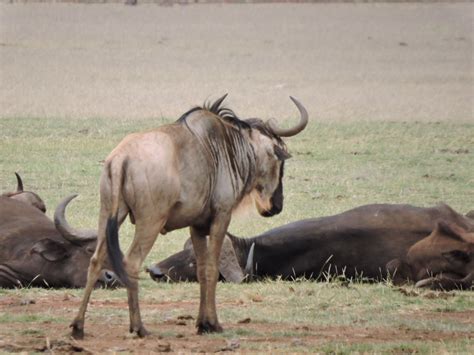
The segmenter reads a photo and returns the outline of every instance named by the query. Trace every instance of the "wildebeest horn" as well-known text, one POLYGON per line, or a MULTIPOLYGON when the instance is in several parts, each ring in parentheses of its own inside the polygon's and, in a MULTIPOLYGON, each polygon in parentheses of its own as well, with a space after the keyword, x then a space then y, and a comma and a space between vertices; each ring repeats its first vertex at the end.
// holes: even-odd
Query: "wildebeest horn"
POLYGON ((213 112, 214 112, 219 108, 221 104, 225 99, 228 95, 228 93, 227 93, 222 96, 222 97, 215 101, 211 107, 210 106, 210 111, 213 112))
POLYGON ((244 272, 245 277, 246 275, 247 280, 251 280, 253 277, 254 272, 253 268, 254 254, 255 243, 252 243, 251 247, 250 248, 244 272))
POLYGON ((277 126, 275 119, 270 119, 267 121, 267 125, 273 132, 275 134, 281 137, 290 137, 295 135, 302 131, 306 126, 308 122, 308 113, 304 106, 300 102, 294 98, 290 96, 290 98, 294 103, 298 109, 300 113, 300 119, 299 123, 295 126, 287 129, 283 129, 277 126))
POLYGON ((23 184, 22 180, 20 176, 16 171, 15 173, 17 180, 17 191, 15 192, 23 192, 23 184))
POLYGON ((97 239, 97 232, 93 230, 77 230, 71 227, 66 220, 65 215, 65 211, 66 207, 72 199, 73 199, 79 195, 75 194, 67 197, 62 200, 57 207, 54 214, 54 221, 56 228, 61 234, 64 238, 70 242, 75 244, 96 239, 97 239))

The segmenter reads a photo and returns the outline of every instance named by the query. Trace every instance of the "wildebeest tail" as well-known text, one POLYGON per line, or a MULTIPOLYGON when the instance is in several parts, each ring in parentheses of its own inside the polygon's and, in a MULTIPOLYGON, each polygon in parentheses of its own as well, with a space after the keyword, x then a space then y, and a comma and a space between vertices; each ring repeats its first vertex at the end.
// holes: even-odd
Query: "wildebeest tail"
POLYGON ((114 164, 111 162, 107 167, 111 193, 111 214, 107 220, 106 229, 107 252, 113 270, 122 283, 126 286, 130 286, 130 281, 123 262, 123 255, 120 248, 118 229, 118 215, 119 203, 123 182, 124 170, 126 167, 126 161, 119 164, 114 164))
POLYGON ((120 280, 125 286, 129 286, 130 282, 126 271, 125 270, 123 262, 123 255, 120 248, 118 230, 118 224, 117 217, 113 216, 107 220, 106 231, 106 235, 108 256, 112 266, 112 268, 115 273, 120 280))

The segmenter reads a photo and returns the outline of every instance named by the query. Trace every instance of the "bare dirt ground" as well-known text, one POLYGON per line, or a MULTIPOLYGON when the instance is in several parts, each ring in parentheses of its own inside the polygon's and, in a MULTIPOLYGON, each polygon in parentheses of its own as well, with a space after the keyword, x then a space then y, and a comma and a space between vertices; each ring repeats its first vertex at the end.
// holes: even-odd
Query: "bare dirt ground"
POLYGON ((228 92, 230 106, 244 116, 277 117, 286 118, 295 113, 287 95, 296 96, 307 106, 313 120, 325 121, 372 120, 433 121, 473 121, 473 3, 279 4, 206 4, 164 7, 153 4, 142 4, 132 7, 121 4, 12 4, 0 3, 0 117, 61 117, 82 118, 102 116, 114 118, 177 117, 190 107, 228 92))
MULTIPOLYGON (((225 325, 227 333, 237 329, 245 329, 245 334, 236 338, 227 339, 196 335, 193 317, 198 301, 164 302, 140 302, 144 315, 151 310, 181 309, 181 315, 173 319, 168 319, 163 322, 147 322, 148 328, 153 334, 145 339, 140 339, 127 334, 126 321, 117 322, 116 318, 103 316, 87 319, 85 340, 76 341, 69 336, 67 324, 56 320, 71 318, 71 309, 78 309, 80 299, 65 292, 64 295, 46 296, 36 298, 33 303, 20 297, 3 297, 0 301, 0 305, 7 313, 31 315, 31 320, 27 323, 0 323, 0 334, 4 334, 0 342, 0 351, 15 352, 38 352, 51 351, 55 353, 83 352, 87 353, 120 352, 167 352, 172 351, 209 353, 238 350, 244 345, 248 349, 253 347, 262 350, 259 346, 264 343, 267 351, 278 350, 297 351, 302 348, 321 347, 326 343, 338 341, 346 344, 381 343, 393 341, 408 342, 412 341, 435 342, 466 340, 466 332, 449 331, 417 330, 401 326, 397 328, 387 327, 365 327, 359 323, 349 326, 331 326, 321 327, 303 324, 293 325, 278 323, 255 323, 249 318, 225 325), (39 318, 38 315, 53 317, 55 321, 39 318), (292 336, 281 336, 286 332, 292 336)), ((441 314, 419 311, 408 316, 429 320, 449 317, 466 325, 474 319, 474 311, 441 314)), ((127 309, 127 303, 122 301, 107 301, 93 300, 90 307, 94 313, 101 309, 127 309)), ((222 306, 238 308, 240 304, 228 302, 222 306)))

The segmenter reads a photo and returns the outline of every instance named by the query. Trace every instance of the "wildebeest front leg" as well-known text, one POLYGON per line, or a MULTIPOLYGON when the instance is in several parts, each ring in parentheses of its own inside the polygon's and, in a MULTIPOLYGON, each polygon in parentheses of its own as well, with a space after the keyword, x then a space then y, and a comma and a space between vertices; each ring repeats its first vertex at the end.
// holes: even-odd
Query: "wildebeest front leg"
POLYGON ((198 268, 198 276, 200 284, 201 292, 200 309, 196 325, 198 329, 198 334, 213 332, 222 332, 222 328, 219 323, 217 317, 215 295, 217 282, 219 275, 218 266, 218 262, 223 242, 230 220, 230 214, 217 216, 211 225, 209 236, 209 242, 206 249, 203 246, 206 238, 193 238, 193 245, 195 245, 195 251, 198 268), (194 242, 197 239, 197 244, 194 242))
POLYGON ((200 288, 200 302, 198 318, 196 325, 197 326, 200 319, 203 319, 206 301, 206 290, 207 286, 206 277, 206 262, 208 250, 207 247, 206 232, 195 227, 191 227, 190 230, 191 238, 194 250, 196 257, 196 266, 197 278, 199 282, 200 288))

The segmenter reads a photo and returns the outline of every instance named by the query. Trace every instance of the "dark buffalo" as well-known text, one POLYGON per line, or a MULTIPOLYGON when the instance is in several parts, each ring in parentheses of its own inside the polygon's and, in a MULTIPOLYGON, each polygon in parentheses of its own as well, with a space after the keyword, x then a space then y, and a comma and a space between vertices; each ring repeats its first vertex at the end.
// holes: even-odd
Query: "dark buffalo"
POLYGON ((37 208, 44 213, 46 212, 46 208, 45 204, 41 198, 35 193, 31 191, 24 191, 23 184, 22 180, 19 174, 15 172, 17 180, 17 187, 16 191, 4 193, 0 196, 8 197, 15 200, 23 202, 37 208))
MULTIPOLYGON (((7 288, 31 286, 48 287, 66 287, 71 288, 84 287, 86 283, 87 267, 96 245, 96 232, 92 231, 76 230, 70 226, 65 219, 64 212, 67 205, 75 196, 75 194, 63 200, 56 209, 54 223, 43 213, 39 209, 20 201, 0 195, 0 287, 7 288)), ((113 285, 117 283, 113 272, 103 270, 98 285, 113 285)))
MULTIPOLYGON (((241 282, 245 276, 256 279, 269 277, 274 278, 292 279, 302 277, 317 279, 324 279, 331 276, 344 274, 348 278, 358 278, 379 280, 387 278, 386 264, 393 259, 405 255, 410 247, 431 233, 438 219, 442 219, 455 223, 466 223, 468 219, 444 204, 429 208, 423 208, 405 205, 377 204, 359 207, 334 216, 309 219, 292 223, 273 229, 253 238, 238 238, 229 234, 223 248, 219 266, 221 278, 233 282, 241 282)), ((192 246, 188 241, 185 245, 184 250, 148 268, 151 277, 157 281, 196 281, 196 263, 192 246)))
POLYGON ((463 223, 443 220, 436 225, 432 233, 427 237, 419 241, 410 248, 407 253, 400 258, 396 259, 389 263, 389 268, 394 269, 398 269, 400 278, 408 278, 416 282, 416 287, 423 287, 446 290, 459 289, 469 289, 473 287, 474 277, 474 232, 473 223, 463 223))

